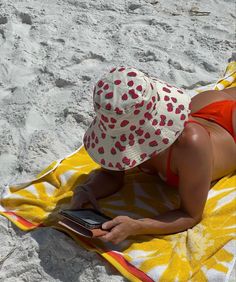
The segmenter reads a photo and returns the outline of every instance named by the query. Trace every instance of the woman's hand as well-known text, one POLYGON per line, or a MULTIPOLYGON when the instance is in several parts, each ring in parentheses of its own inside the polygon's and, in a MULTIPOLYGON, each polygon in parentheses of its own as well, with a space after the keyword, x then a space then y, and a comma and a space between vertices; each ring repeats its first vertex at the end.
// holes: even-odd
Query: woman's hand
POLYGON ((117 216, 112 220, 107 222, 102 225, 102 229, 106 230, 110 230, 110 232, 105 235, 99 238, 105 241, 112 242, 113 244, 117 244, 123 241, 128 237, 132 235, 135 235, 139 227, 139 221, 131 218, 127 216, 117 216))
POLYGON ((91 204, 95 210, 100 210, 100 208, 96 199, 89 187, 85 185, 81 185, 81 186, 76 187, 74 191, 74 194, 71 201, 70 209, 73 210, 79 209, 84 207, 84 205, 89 204, 91 204))

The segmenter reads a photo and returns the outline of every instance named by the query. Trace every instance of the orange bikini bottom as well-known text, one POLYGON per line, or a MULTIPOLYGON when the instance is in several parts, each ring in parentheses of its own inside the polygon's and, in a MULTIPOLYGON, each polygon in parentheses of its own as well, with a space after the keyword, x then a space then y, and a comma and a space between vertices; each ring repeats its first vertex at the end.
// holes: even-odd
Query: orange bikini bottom
POLYGON ((233 123, 232 117, 234 109, 236 109, 236 101, 234 100, 224 100, 222 101, 217 101, 210 104, 204 107, 197 112, 191 114, 192 117, 196 117, 211 121, 212 122, 216 123, 225 129, 231 134, 235 141, 236 143, 236 132, 234 132, 233 123))

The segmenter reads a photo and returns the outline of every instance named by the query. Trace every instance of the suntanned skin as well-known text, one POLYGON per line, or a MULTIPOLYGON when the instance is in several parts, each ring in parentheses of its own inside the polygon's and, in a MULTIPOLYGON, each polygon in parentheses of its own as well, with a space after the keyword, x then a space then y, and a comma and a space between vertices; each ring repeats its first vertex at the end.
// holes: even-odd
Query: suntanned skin
MULTIPOLYGON (((170 167, 173 172, 179 176, 179 185, 178 190, 181 202, 179 209, 162 214, 154 219, 145 219, 137 220, 124 216, 119 216, 108 222, 103 225, 103 229, 112 229, 109 233, 100 239, 112 242, 116 244, 122 241, 130 235, 145 234, 170 234, 186 230, 197 224, 201 219, 211 182, 220 178, 232 172, 236 169, 236 144, 232 136, 223 128, 215 123, 199 118, 191 118, 201 123, 204 127, 195 123, 188 123, 183 131, 176 141, 172 145, 171 163, 170 167)), ((86 183, 96 199, 105 197, 115 192, 123 186, 125 171, 110 171, 105 169, 101 169, 94 174, 86 183), (103 190, 98 188, 103 186, 103 190)), ((191 109, 191 113, 196 112, 205 106, 214 102, 224 100, 236 100, 236 87, 220 91, 207 91, 192 98, 191 109)), ((166 173, 166 165, 169 148, 140 165, 165 177, 166 173)), ((80 197, 75 195, 72 201, 73 208, 79 207, 80 197)), ((234 131, 236 134, 236 109, 234 109, 232 118, 234 131)))

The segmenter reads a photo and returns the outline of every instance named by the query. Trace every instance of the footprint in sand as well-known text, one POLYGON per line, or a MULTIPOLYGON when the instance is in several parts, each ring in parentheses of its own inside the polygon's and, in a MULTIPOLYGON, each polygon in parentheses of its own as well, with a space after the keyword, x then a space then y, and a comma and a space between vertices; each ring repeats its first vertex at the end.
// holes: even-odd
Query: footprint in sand
POLYGON ((8 20, 6 16, 0 16, 0 24, 3 25, 1 24, 5 24, 9 21, 8 20))
POLYGON ((71 86, 74 86, 75 84, 75 83, 65 79, 59 78, 55 80, 55 83, 58 88, 63 88, 71 86))
POLYGON ((26 13, 21 12, 20 14, 19 12, 19 16, 20 18, 22 23, 25 24, 32 25, 32 20, 30 15, 26 13))
POLYGON ((158 60, 157 55, 153 52, 149 50, 145 52, 137 52, 135 55, 140 62, 146 62, 155 61, 159 61, 159 58, 158 60))

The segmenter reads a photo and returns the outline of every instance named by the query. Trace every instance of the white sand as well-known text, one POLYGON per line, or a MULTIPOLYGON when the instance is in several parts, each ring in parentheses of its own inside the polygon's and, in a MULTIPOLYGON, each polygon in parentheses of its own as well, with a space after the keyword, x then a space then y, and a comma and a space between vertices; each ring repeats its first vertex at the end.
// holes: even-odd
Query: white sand
MULTIPOLYGON (((218 78, 233 50, 234 26, 236 16, 234 12, 234 0, 177 0, 134 0, 130 1, 114 0, 93 0, 89 1, 71 0, 1 0, 0 5, 0 189, 10 181, 24 181, 34 176, 49 163, 70 153, 80 146, 83 134, 93 117, 92 100, 92 86, 99 78, 101 74, 115 65, 131 65, 178 86, 190 89, 213 82, 218 78), (191 13, 193 11, 208 12, 202 16, 191 13)), ((70 238, 54 230, 42 229, 26 234, 13 226, 4 218, 0 216, 0 280, 5 282, 36 281, 122 281, 125 280, 95 254, 87 252, 74 243, 70 238)))

